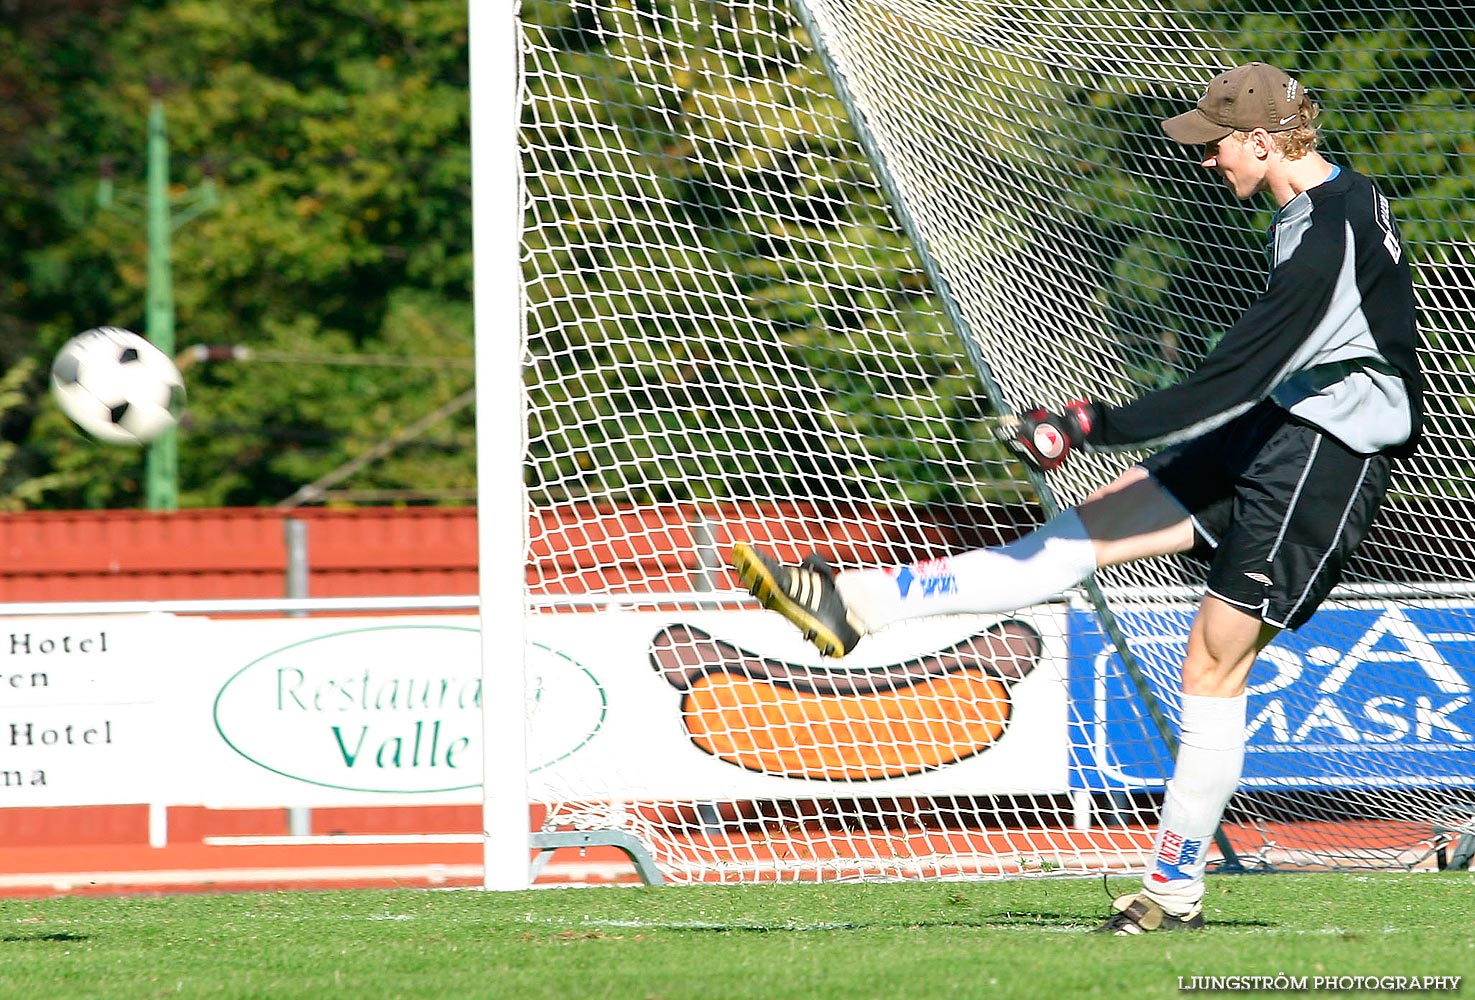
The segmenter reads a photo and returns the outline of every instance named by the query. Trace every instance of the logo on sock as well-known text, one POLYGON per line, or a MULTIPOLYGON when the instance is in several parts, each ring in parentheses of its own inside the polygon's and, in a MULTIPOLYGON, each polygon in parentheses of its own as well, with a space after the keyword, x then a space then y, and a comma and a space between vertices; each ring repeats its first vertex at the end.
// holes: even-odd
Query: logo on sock
POLYGON ((1161 846, 1156 857, 1156 869, 1149 878, 1156 883, 1164 883, 1174 880, 1185 880, 1194 877, 1182 870, 1198 861, 1202 845, 1201 840, 1186 840, 1183 836, 1172 831, 1164 831, 1161 846))
POLYGON ((919 562, 893 569, 889 567, 884 571, 893 576, 901 598, 906 599, 915 585, 919 590, 919 597, 926 598, 947 594, 955 594, 958 590, 957 579, 947 559, 933 559, 919 562))

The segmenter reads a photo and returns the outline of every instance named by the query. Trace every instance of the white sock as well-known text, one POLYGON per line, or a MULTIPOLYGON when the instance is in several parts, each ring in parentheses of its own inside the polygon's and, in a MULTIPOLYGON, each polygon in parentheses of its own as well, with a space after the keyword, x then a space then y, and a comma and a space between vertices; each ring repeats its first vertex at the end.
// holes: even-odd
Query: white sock
POLYGON ((969 551, 954 556, 885 568, 838 573, 835 585, 847 606, 867 627, 868 633, 900 620, 938 615, 1011 611, 1044 601, 1081 582, 1096 569, 1095 547, 1075 510, 1066 510, 1036 530, 1003 546, 969 551))
POLYGON ((1227 803, 1239 783, 1245 752, 1246 695, 1230 698, 1183 695, 1180 741, 1173 778, 1168 784, 1151 868, 1143 879, 1145 892, 1172 914, 1184 915, 1200 903, 1204 893, 1204 877, 1209 849, 1227 803))

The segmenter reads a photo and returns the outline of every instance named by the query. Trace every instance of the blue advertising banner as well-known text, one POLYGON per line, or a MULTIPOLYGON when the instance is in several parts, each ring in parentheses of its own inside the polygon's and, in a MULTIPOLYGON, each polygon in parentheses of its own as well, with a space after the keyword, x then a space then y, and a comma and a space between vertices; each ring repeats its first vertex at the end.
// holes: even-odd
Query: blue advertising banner
MULTIPOLYGON (((1251 673, 1247 709, 1247 750, 1242 787, 1284 790, 1347 788, 1475 786, 1475 604, 1438 606, 1387 605, 1324 609, 1299 631, 1282 633, 1262 654, 1251 673)), ((1106 790, 1161 787, 1171 771, 1171 758, 1138 691, 1092 611, 1072 609, 1069 622, 1072 783, 1077 789, 1106 790)), ((1176 734, 1179 699, 1178 674, 1193 610, 1165 606, 1118 614, 1119 625, 1143 667, 1144 677, 1176 734)))

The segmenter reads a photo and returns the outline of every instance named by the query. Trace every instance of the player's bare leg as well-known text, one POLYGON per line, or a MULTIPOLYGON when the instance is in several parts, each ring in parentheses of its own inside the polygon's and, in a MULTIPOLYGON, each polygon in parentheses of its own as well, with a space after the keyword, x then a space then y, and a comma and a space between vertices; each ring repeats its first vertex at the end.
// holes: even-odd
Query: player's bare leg
POLYGON ((1113 902, 1114 915, 1098 930, 1123 935, 1161 930, 1194 929, 1203 926, 1202 901, 1208 852, 1226 805, 1238 784, 1244 760, 1245 696, 1247 677, 1257 655, 1280 631, 1245 611, 1212 596, 1204 597, 1189 636, 1183 671, 1183 708, 1174 776, 1168 784, 1152 861, 1141 892, 1121 896, 1113 902))

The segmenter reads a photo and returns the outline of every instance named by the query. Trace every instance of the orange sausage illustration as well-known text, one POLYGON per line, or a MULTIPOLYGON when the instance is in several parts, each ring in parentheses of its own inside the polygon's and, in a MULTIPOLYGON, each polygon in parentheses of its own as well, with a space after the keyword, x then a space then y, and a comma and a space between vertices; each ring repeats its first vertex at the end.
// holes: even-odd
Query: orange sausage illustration
POLYGON ((1005 733, 1012 714, 1011 683, 1029 674, 1043 652, 1039 634, 1026 623, 1011 618, 946 649, 901 663, 864 669, 792 664, 758 656, 688 625, 667 625, 651 639, 651 665, 682 693, 681 715, 691 741, 703 751, 747 770, 786 777, 840 781, 868 781, 912 775, 939 768, 983 752, 1005 733))

